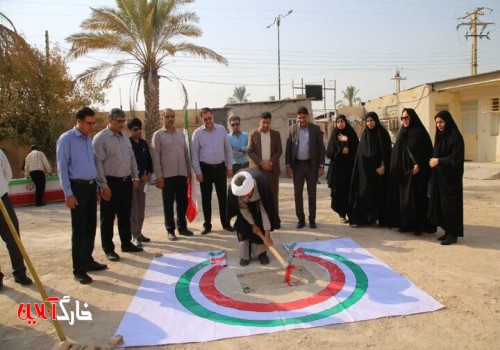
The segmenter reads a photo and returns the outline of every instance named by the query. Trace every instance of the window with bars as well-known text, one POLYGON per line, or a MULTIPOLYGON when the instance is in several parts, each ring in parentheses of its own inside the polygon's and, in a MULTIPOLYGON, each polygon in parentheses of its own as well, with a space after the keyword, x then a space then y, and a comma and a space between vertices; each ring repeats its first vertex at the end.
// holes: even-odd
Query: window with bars
POLYGON ((490 111, 491 119, 491 131, 490 135, 493 136, 498 136, 499 134, 500 122, 500 111, 499 98, 492 98, 491 101, 491 107, 490 111))

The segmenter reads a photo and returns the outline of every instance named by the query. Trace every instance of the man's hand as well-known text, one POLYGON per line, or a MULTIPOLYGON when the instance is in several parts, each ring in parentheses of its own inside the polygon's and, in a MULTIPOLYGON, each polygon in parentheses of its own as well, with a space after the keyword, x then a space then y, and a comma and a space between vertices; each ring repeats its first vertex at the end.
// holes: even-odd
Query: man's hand
POLYGON ((262 169, 267 171, 271 171, 272 169, 272 163, 269 161, 262 161, 261 164, 262 169))
POLYGON ((132 184, 133 189, 137 189, 139 186, 139 180, 134 180, 133 179, 132 184))
POLYGON ((418 164, 415 164, 412 170, 412 175, 415 175, 419 173, 419 168, 418 164))
POLYGON ((233 174, 233 170, 231 169, 227 169, 227 178, 232 178, 233 174))
POLYGON ((156 187, 162 189, 164 186, 164 178, 161 176, 157 178, 156 187))
POLYGON ((196 177, 198 182, 201 183, 203 182, 203 175, 201 174, 197 174, 196 177))
POLYGON ((111 190, 108 186, 107 188, 101 189, 101 194, 102 200, 106 201, 110 201, 111 195, 111 190))
POLYGON ((324 169, 323 167, 319 167, 318 170, 318 178, 322 176, 324 173, 324 169))
POLYGON ((292 178, 293 174, 293 171, 291 167, 287 167, 287 176, 290 178, 292 178))
POLYGON ((380 167, 376 169, 376 174, 379 175, 384 175, 385 171, 385 165, 381 165, 380 167))
POLYGON ((266 230, 265 235, 263 240, 265 245, 269 247, 271 247, 273 246, 273 242, 271 238, 270 231, 268 230, 266 230))
POLYGON ((433 168, 438 166, 439 164, 439 158, 431 158, 429 162, 430 167, 433 168))
POLYGON ((66 197, 65 200, 65 205, 70 209, 75 209, 78 204, 76 197, 73 194, 72 196, 66 197))

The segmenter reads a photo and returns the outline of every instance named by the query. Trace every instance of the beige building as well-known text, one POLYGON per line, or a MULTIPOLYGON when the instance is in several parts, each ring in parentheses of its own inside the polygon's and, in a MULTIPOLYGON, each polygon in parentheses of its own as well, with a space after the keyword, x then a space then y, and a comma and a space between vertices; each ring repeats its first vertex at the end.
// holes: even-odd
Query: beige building
POLYGON ((391 132, 391 136, 395 136, 399 130, 400 122, 399 118, 403 108, 414 108, 434 140, 435 130, 434 117, 437 112, 444 109, 449 110, 464 137, 465 145, 465 159, 470 161, 489 162, 500 162, 500 137, 499 133, 500 117, 499 101, 500 97, 500 70, 476 75, 423 84, 401 92, 370 100, 365 103, 366 111, 375 111, 380 117, 386 128, 391 132))

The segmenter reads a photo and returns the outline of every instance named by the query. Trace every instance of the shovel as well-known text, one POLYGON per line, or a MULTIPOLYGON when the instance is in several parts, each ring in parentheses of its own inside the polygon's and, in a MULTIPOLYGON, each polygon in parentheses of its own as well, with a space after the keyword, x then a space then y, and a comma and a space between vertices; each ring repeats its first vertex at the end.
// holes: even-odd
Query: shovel
POLYGON ((288 253, 288 260, 286 261, 272 245, 267 245, 261 230, 258 230, 258 235, 263 241, 274 256, 278 261, 285 269, 285 276, 284 281, 288 286, 292 286, 291 279, 291 275, 294 269, 295 269, 295 265, 291 264, 291 259, 292 261, 295 244, 296 243, 292 243, 289 248, 288 253))

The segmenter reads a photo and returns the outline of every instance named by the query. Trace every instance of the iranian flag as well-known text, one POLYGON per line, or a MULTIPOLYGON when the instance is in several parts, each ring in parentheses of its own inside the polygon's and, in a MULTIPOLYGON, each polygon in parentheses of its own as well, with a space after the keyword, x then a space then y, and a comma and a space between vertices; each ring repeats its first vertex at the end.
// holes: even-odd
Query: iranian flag
MULTIPOLYGON (((187 183, 187 190, 188 204, 186 213, 186 217, 189 222, 193 222, 196 217, 197 217, 198 213, 198 208, 196 194, 195 178, 195 174, 193 168, 190 172, 191 176, 188 176, 187 183)), ((184 115, 184 133, 190 157, 191 159, 191 140, 188 127, 189 127, 188 113, 186 108, 184 115)))

